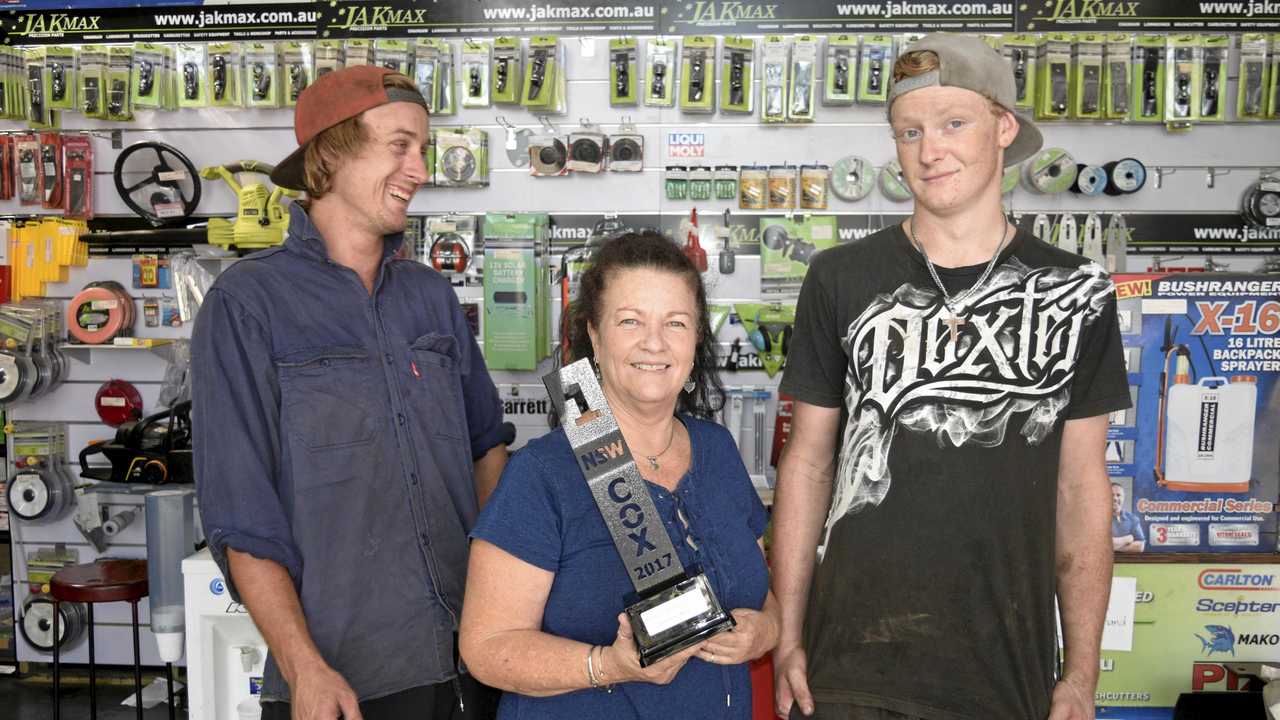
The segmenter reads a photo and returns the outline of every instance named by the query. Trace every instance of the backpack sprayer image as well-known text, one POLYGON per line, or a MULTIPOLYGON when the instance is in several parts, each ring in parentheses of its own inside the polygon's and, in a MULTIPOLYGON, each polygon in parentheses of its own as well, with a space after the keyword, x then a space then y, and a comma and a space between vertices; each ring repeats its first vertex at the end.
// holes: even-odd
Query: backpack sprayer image
POLYGON ((1235 375, 1229 380, 1221 376, 1194 377, 1189 346, 1175 343, 1172 318, 1166 318, 1163 350, 1164 356, 1160 381, 1154 476, 1159 487, 1180 491, 1238 493, 1248 493, 1252 467, 1257 391, 1257 378, 1246 375, 1235 375), (1170 378, 1170 363, 1174 372, 1170 378))

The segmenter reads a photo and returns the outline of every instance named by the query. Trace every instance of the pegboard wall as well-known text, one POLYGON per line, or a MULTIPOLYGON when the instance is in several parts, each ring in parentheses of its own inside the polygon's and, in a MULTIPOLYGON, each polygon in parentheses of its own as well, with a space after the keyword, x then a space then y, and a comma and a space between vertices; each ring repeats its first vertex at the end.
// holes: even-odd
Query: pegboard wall
MULTIPOLYGON (((427 188, 412 198, 410 215, 520 211, 548 212, 553 217, 553 267, 564 247, 582 243, 591 225, 605 213, 675 230, 696 206, 702 222, 702 242, 711 260, 705 277, 713 303, 758 302, 762 297, 756 226, 760 217, 778 215, 783 211, 739 211, 736 201, 670 201, 663 192, 666 165, 830 165, 845 155, 862 155, 880 167, 895 157, 883 105, 817 106, 814 122, 764 125, 756 115, 693 115, 669 107, 610 107, 609 35, 582 31, 561 34, 567 77, 567 113, 548 118, 562 137, 588 121, 611 134, 624 119, 634 124, 646 143, 643 172, 534 177, 507 159, 503 124, 538 130, 544 126, 537 116, 516 105, 467 110, 431 119, 434 128, 470 127, 489 133, 490 183, 487 188, 427 188), (724 276, 717 270, 718 247, 710 230, 727 209, 738 227, 736 271, 724 276), (672 156, 688 150, 688 137, 697 137, 698 158, 672 156)), ((1193 225, 1199 217, 1236 214, 1242 196, 1263 169, 1280 166, 1280 124, 1229 121, 1174 135, 1159 125, 1060 121, 1041 123, 1046 147, 1064 148, 1082 163, 1098 164, 1131 156, 1160 171, 1140 192, 1122 197, 1035 194, 1020 185, 1005 200, 1013 214, 1113 213, 1167 215, 1171 223, 1193 225)), ((132 217, 115 190, 110 171, 121 149, 142 141, 162 141, 184 152, 197 168, 246 160, 277 162, 295 147, 290 109, 202 109, 167 112, 138 109, 130 123, 108 122, 69 113, 62 118, 62 133, 88 133, 93 145, 95 214, 104 219, 132 217)), ((69 378, 48 397, 9 408, 8 419, 54 421, 69 425, 70 463, 89 440, 114 434, 97 420, 92 399, 101 382, 115 377, 130 381, 141 391, 147 413, 155 410, 167 351, 104 349, 72 350, 69 378)), ((726 386, 745 393, 767 391, 767 400, 749 400, 737 422, 744 460, 763 490, 770 485, 769 449, 772 444, 778 378, 756 369, 725 373, 726 386)), ((53 524, 12 526, 16 608, 20 608, 29 593, 25 560, 31 552, 61 543, 78 551, 81 563, 100 556, 78 533, 69 516, 53 524)), ((540 378, 550 365, 533 372, 492 372, 518 430, 517 446, 546 431, 546 399, 540 378)), ((830 196, 828 214, 841 217, 840 240, 847 241, 902 219, 911 204, 890 201, 878 190, 857 203, 830 196)), ((74 268, 67 282, 48 286, 47 296, 66 302, 90 281, 113 280, 131 286, 131 261, 126 257, 94 257, 82 268, 74 268)), ((130 663, 127 606, 99 611, 99 662, 130 663)), ((237 200, 223 182, 204 182, 198 216, 231 216, 237 200)), ((146 545, 141 518, 104 553, 116 557, 143 557, 146 545)), ((716 338, 725 351, 736 340, 750 352, 743 325, 731 318, 716 338)), ((1221 254, 1214 257, 1232 270, 1256 270, 1263 259, 1257 255, 1221 254)), ((186 339, 189 326, 136 329, 140 336, 186 339)), ((1228 66, 1228 105, 1234 109, 1239 49, 1233 45, 1228 66)), ((19 639, 19 659, 39 661, 50 659, 19 639)), ((144 297, 173 295, 166 290, 132 290, 141 318, 144 297)), ((30 210, 13 201, 0 203, 0 214, 25 216, 30 210)), ((458 287, 457 293, 464 302, 483 299, 480 287, 458 287)), ((1131 254, 1128 270, 1145 270, 1152 256, 1131 254)), ((144 662, 156 663, 154 641, 143 638, 144 662)), ((1201 266, 1204 257, 1194 254, 1171 262, 1179 266, 1201 266)), ((113 496, 115 505, 141 507, 141 497, 113 496)), ((70 662, 85 662, 84 644, 63 656, 70 662)), ((558 293, 552 293, 552 328, 559 327, 558 293)), ((23 126, 7 122, 0 130, 19 131, 23 126)))

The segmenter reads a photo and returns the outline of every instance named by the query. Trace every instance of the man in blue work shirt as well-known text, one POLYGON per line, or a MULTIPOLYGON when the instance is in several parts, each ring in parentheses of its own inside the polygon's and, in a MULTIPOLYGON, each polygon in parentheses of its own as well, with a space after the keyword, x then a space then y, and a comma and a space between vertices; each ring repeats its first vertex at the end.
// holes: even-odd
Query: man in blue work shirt
POLYGON ((271 178, 280 186, 307 190, 308 202, 292 204, 285 244, 249 256, 225 271, 206 296, 193 333, 194 420, 197 486, 205 534, 234 598, 242 600, 270 648, 262 693, 264 718, 476 718, 473 681, 456 671, 454 644, 467 567, 467 534, 505 464, 511 431, 477 345, 448 282, 424 264, 398 258, 410 199, 427 178, 428 115, 425 102, 407 76, 364 65, 326 74, 300 95, 294 118, 299 148, 275 168, 271 178))
POLYGON ((1139 519, 1136 515, 1124 509, 1125 499, 1125 490, 1123 486, 1113 482, 1111 486, 1112 500, 1112 528, 1113 550, 1117 552, 1143 552, 1145 548, 1146 537, 1139 519))

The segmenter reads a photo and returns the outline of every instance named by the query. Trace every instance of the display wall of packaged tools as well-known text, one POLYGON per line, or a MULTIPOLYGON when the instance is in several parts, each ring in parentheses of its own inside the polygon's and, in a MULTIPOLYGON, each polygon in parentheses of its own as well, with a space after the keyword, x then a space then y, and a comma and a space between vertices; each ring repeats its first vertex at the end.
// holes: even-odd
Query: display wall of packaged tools
POLYGON ((722 43, 720 61, 720 108, 723 112, 753 114, 755 109, 755 40, 750 38, 734 37, 725 37, 722 43))

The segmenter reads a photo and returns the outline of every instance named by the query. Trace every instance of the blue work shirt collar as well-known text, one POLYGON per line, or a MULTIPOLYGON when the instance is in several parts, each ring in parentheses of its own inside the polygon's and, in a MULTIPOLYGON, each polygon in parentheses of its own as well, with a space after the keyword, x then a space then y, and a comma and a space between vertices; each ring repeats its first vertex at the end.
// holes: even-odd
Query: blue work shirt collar
MULTIPOLYGON (((289 205, 290 219, 285 245, 286 249, 305 257, 321 261, 329 260, 326 246, 319 231, 300 202, 295 201, 289 205)), ((404 241, 404 232, 398 232, 383 236, 384 243, 382 260, 384 264, 398 253, 404 241)))

